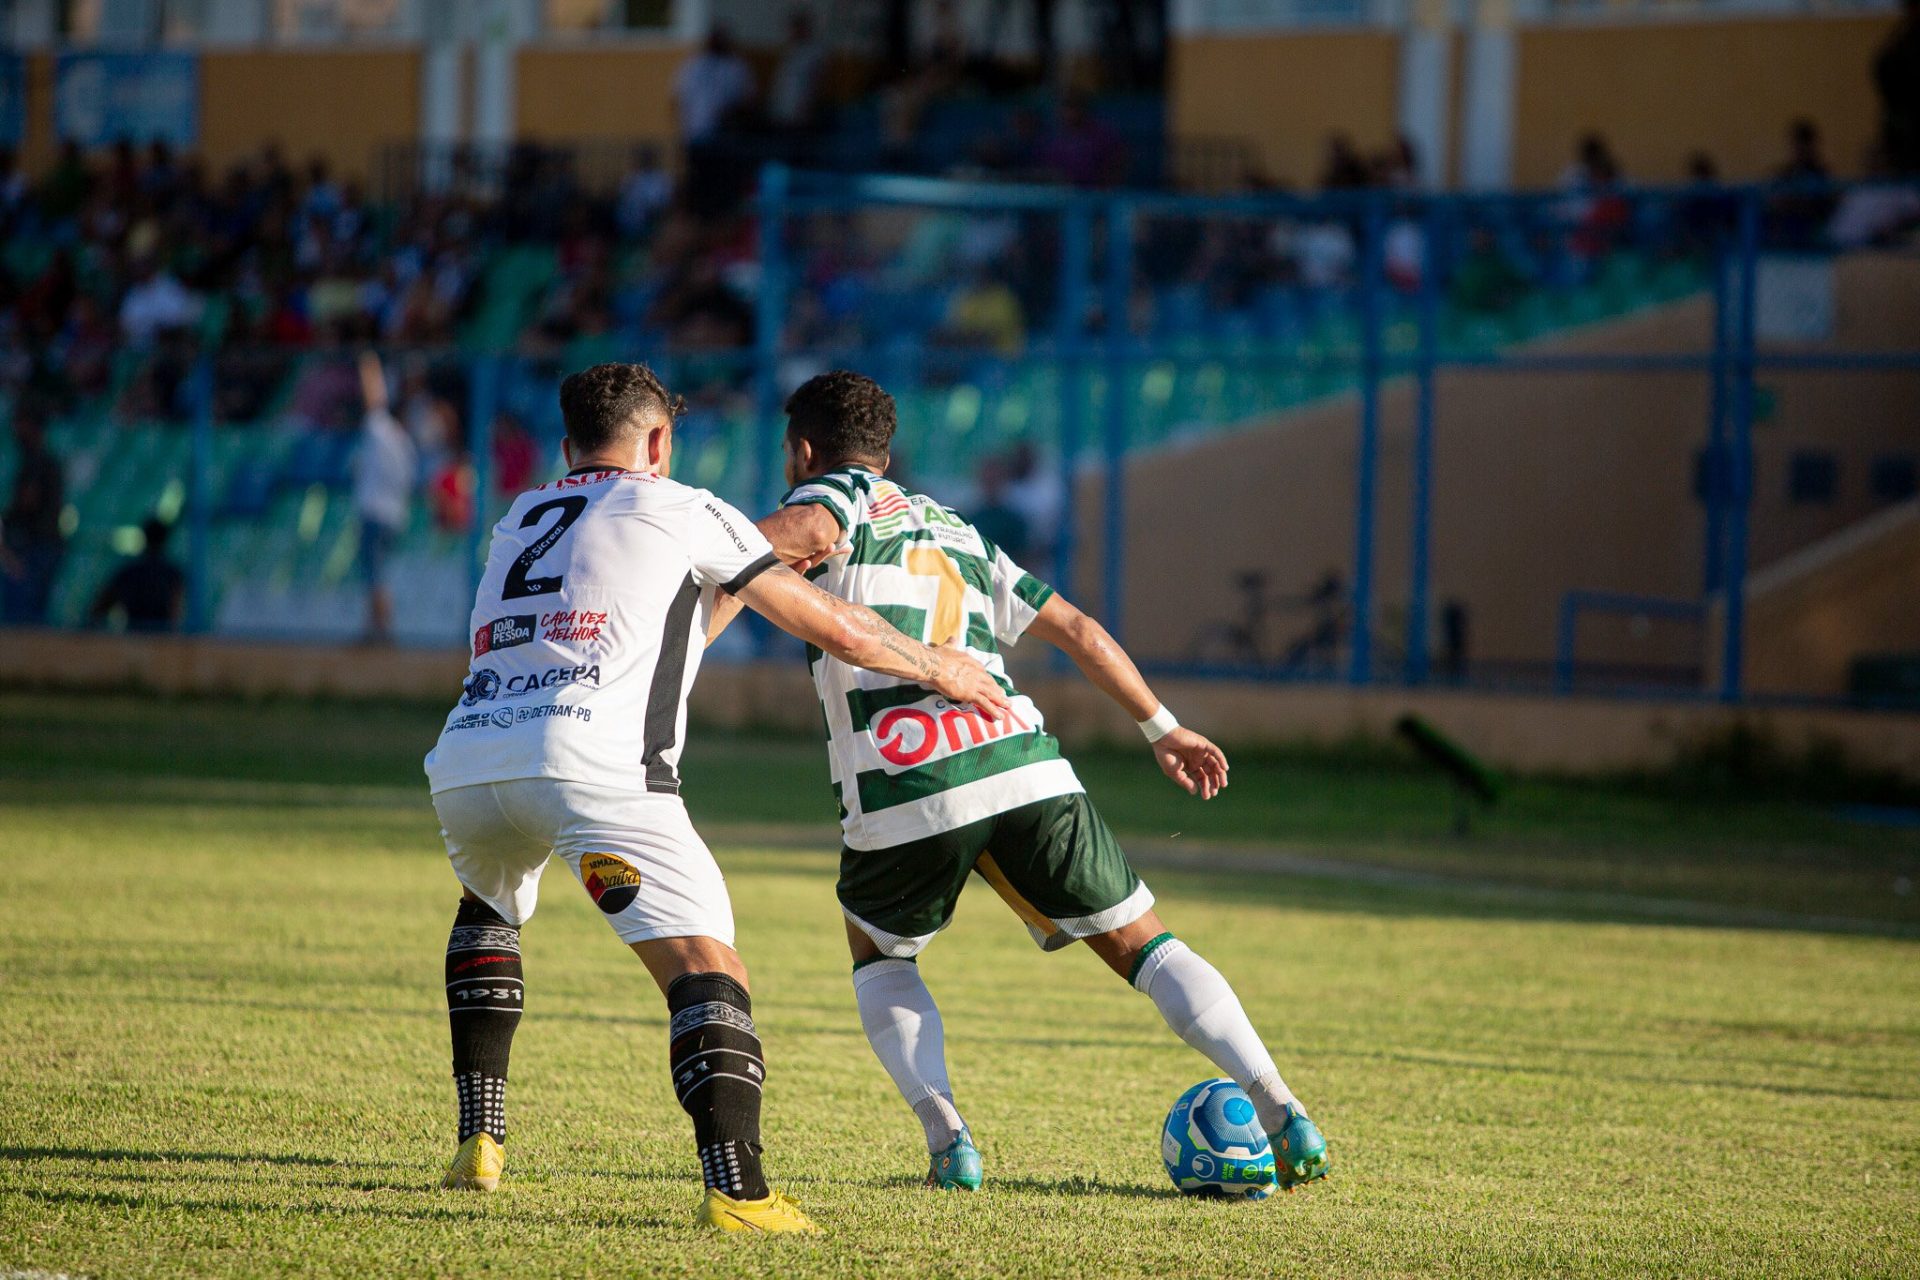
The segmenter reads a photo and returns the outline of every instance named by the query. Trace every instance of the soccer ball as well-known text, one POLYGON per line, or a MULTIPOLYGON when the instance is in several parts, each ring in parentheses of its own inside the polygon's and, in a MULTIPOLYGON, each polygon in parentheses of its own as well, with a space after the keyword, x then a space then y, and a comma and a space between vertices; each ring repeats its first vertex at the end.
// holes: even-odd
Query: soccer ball
POLYGON ((1241 1088, 1229 1079, 1210 1079, 1192 1086, 1181 1095, 1167 1116, 1161 1132, 1162 1155, 1169 1177, 1185 1195, 1256 1200, 1270 1196, 1276 1184, 1275 1159, 1251 1101, 1241 1088))

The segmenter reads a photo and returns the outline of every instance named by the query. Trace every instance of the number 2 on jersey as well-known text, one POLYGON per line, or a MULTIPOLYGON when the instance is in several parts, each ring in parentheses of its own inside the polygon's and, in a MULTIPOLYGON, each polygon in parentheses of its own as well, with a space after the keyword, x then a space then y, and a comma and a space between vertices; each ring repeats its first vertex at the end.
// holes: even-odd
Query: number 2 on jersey
POLYGON ((523 529, 536 525, 546 513, 558 510, 559 514, 554 524, 534 539, 516 559, 506 575, 501 595, 504 601, 530 596, 552 594, 562 589, 563 575, 531 578, 527 575, 533 566, 553 548, 586 509, 589 499, 582 495, 571 495, 538 504, 527 511, 519 525, 523 529))

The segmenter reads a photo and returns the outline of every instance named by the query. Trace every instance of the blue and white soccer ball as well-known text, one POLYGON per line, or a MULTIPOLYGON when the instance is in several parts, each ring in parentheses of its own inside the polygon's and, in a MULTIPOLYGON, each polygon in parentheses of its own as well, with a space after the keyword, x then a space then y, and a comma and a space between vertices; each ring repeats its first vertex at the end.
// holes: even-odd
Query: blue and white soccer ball
POLYGON ((1271 1195, 1276 1183, 1275 1158, 1251 1100, 1239 1086, 1229 1079, 1211 1079, 1192 1086, 1175 1102, 1161 1131, 1162 1156, 1170 1178, 1183 1193, 1196 1196, 1259 1200, 1271 1195))

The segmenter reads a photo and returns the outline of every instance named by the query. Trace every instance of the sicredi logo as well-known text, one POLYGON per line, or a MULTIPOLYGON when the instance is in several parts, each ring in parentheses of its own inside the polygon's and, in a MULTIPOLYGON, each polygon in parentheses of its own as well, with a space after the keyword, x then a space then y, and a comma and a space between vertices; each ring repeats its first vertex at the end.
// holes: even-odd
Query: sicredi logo
POLYGON ((474 656, 478 657, 494 651, 527 643, 533 638, 536 621, 536 615, 514 615, 494 620, 476 629, 473 640, 474 656))

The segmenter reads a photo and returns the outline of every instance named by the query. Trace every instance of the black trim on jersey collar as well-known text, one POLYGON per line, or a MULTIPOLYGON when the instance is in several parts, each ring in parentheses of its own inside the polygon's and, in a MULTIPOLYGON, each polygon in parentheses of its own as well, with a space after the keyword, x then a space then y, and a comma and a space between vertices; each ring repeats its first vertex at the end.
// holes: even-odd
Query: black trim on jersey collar
POLYGON ((776 566, 780 561, 774 552, 770 551, 745 567, 732 579, 719 588, 726 593, 735 595, 760 575, 776 566))
POLYGON ((567 473, 566 478, 574 478, 582 475, 602 473, 630 473, 632 469, 608 465, 587 465, 572 469, 567 473))

